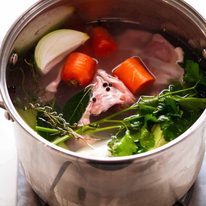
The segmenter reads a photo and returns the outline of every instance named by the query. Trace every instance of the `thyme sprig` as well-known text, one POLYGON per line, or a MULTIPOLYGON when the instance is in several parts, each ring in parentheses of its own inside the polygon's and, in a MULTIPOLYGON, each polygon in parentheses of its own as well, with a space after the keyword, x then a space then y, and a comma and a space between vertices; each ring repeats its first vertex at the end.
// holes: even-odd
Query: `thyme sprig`
POLYGON ((72 138, 78 138, 83 139, 83 137, 79 134, 74 131, 69 123, 64 119, 62 114, 55 111, 54 110, 51 106, 42 106, 39 104, 30 104, 31 108, 37 111, 38 114, 39 112, 38 119, 38 120, 42 122, 43 124, 47 125, 46 127, 37 125, 35 129, 39 132, 45 132, 50 134, 54 136, 58 136, 58 138, 52 143, 57 144, 64 141, 67 139, 72 138))

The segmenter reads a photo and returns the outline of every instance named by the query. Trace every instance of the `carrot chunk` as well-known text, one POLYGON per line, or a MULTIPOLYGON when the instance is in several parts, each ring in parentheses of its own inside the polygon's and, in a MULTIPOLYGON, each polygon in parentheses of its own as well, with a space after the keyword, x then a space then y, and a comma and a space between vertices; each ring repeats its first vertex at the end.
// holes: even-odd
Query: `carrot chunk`
POLYGON ((75 53, 71 53, 67 58, 64 65, 61 76, 63 81, 75 85, 84 86, 90 83, 92 80, 95 74, 96 70, 96 64, 97 64, 96 60, 89 56, 83 53, 79 52, 73 52, 75 53))
POLYGON ((153 83, 155 79, 151 73, 147 70, 140 58, 136 57, 131 57, 127 59, 115 68, 112 73, 113 73, 114 76, 118 77, 133 94, 136 94, 142 90, 149 86, 153 83))
POLYGON ((117 50, 117 45, 113 38, 112 37, 106 29, 102 27, 98 26, 91 28, 91 36, 92 48, 94 52, 95 56, 101 57, 106 56, 117 50))

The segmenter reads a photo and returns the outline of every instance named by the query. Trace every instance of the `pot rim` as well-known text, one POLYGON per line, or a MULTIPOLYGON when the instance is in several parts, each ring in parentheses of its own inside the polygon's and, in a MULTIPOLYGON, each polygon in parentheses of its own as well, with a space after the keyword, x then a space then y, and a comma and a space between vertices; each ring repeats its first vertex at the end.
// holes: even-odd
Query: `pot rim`
MULTIPOLYGON (((128 161, 138 160, 161 153, 168 149, 173 147, 187 138, 197 129, 206 121, 206 109, 194 124, 186 131, 175 139, 162 146, 151 151, 146 152, 139 154, 129 156, 117 157, 99 157, 85 156, 71 151, 55 145, 45 139, 39 135, 29 126, 27 124, 21 117, 16 110, 11 100, 7 89, 6 80, 6 63, 3 68, 3 64, 9 60, 4 56, 10 56, 3 50, 7 51, 6 47, 8 43, 13 37, 12 33, 17 30, 18 26, 25 24, 25 20, 31 18, 34 11, 36 7, 43 8, 43 7, 59 1, 60 0, 50 0, 46 1, 40 1, 36 3, 22 14, 11 27, 8 31, 1 45, 0 56, 0 63, 1 67, 0 76, 0 91, 5 107, 13 119, 29 136, 29 138, 33 138, 44 146, 62 155, 68 155, 75 159, 80 159, 88 161, 104 163, 118 163, 128 161)), ((206 26, 204 18, 193 8, 190 5, 183 1, 170 0, 161 0, 166 3, 178 9, 182 12, 196 24, 197 24, 201 31, 206 35, 206 26)), ((12 45, 10 42, 9 49, 10 49, 12 45)))

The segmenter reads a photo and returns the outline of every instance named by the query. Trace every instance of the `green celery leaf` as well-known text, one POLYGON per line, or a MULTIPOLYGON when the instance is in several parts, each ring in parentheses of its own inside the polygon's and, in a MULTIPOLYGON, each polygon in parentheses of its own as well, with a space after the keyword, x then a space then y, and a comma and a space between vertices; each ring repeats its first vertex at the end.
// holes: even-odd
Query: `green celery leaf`
POLYGON ((152 134, 145 126, 141 128, 140 131, 135 134, 133 134, 133 138, 135 142, 139 142, 141 146, 142 147, 146 150, 150 149, 150 148, 154 147, 154 145, 155 143, 153 134, 152 134))
POLYGON ((141 96, 139 100, 135 105, 139 107, 137 108, 141 107, 142 104, 142 107, 147 105, 148 106, 152 107, 156 107, 159 101, 159 97, 157 96, 141 96))
POLYGON ((164 137, 167 142, 168 142, 176 138, 179 134, 178 130, 179 131, 178 125, 175 122, 171 121, 165 121, 160 123, 161 129, 163 132, 164 137))
POLYGON ((144 117, 144 121, 145 125, 148 125, 149 122, 156 123, 158 120, 154 114, 146 114, 144 117))
POLYGON ((91 87, 88 87, 86 88, 78 93, 79 94, 74 95, 72 98, 67 101, 63 109, 63 115, 66 121, 70 123, 72 126, 74 123, 78 123, 82 116, 85 111, 90 99, 91 95, 91 87))
POLYGON ((192 110, 196 111, 198 110, 202 110, 206 108, 206 98, 202 98, 190 97, 180 97, 178 96, 173 98, 178 102, 181 107, 188 110, 192 110))
POLYGON ((197 119, 201 113, 202 112, 197 112, 191 111, 193 112, 187 111, 185 111, 180 119, 180 117, 169 116, 167 120, 165 118, 165 121, 159 123, 165 139, 168 142, 176 138, 187 130, 197 119))
POLYGON ((164 138, 163 131, 162 131, 160 126, 159 124, 155 124, 152 128, 152 131, 151 131, 154 136, 154 138, 155 144, 153 148, 150 149, 153 149, 157 148, 159 147, 167 143, 167 142, 164 138))
POLYGON ((138 109, 139 107, 139 112, 142 114, 151 114, 154 110, 155 112, 156 107, 154 107, 149 105, 143 104, 139 104, 139 105, 138 109))
POLYGON ((110 149, 111 154, 114 156, 126 156, 134 154, 137 152, 137 148, 136 144, 135 144, 133 139, 130 134, 131 133, 127 130, 122 138, 118 138, 115 136, 113 137, 111 141, 109 141, 108 145, 110 149))
POLYGON ((139 139, 141 146, 146 149, 150 149, 150 148, 154 147, 155 141, 154 142, 154 137, 152 133, 148 131, 148 128, 147 130, 144 126, 143 128, 141 128, 139 139))
POLYGON ((180 108, 179 104, 174 97, 175 96, 168 96, 161 98, 157 107, 156 111, 154 113, 158 116, 158 120, 161 115, 166 116, 170 118, 170 116, 177 117, 181 117, 183 113, 183 112, 180 108))
POLYGON ((192 84, 196 84, 198 81, 198 84, 205 86, 206 86, 206 72, 202 69, 199 68, 199 64, 198 63, 193 61, 194 60, 186 60, 184 66, 185 72, 184 77, 184 81, 186 81, 188 83, 192 84))
POLYGON ((138 130, 142 127, 144 123, 144 119, 141 115, 137 114, 133 115, 132 115, 128 117, 124 118, 123 122, 124 120, 124 122, 130 130, 138 130))
POLYGON ((187 82, 191 83, 195 83, 199 81, 200 79, 199 64, 191 60, 187 60, 185 63, 184 67, 186 71, 184 76, 184 80, 187 82))
POLYGON ((36 119, 37 113, 36 111, 30 108, 26 109, 17 108, 18 113, 22 116, 24 120, 31 128, 35 129, 35 127, 37 123, 36 119))
POLYGON ((173 98, 169 96, 168 95, 165 99, 164 97, 164 103, 167 109, 167 111, 173 113, 178 114, 180 111, 179 106, 173 98))

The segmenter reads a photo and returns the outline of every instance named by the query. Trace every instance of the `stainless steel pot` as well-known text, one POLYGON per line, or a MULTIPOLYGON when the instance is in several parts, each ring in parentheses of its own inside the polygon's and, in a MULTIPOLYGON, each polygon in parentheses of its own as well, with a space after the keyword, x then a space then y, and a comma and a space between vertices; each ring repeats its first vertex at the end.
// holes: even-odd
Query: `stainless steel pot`
POLYGON ((52 206, 62 205, 77 206, 170 206, 187 192, 194 182, 200 169, 205 149, 204 131, 206 116, 205 110, 195 124, 183 134, 173 141, 164 146, 153 151, 138 155, 128 157, 110 158, 86 158, 53 145, 42 138, 38 135, 24 122, 15 109, 8 94, 6 74, 7 74, 7 65, 14 48, 16 49, 26 44, 30 45, 42 35, 46 31, 53 20, 50 16, 56 12, 59 15, 66 5, 71 6, 79 11, 79 13, 84 20, 89 22, 101 18, 126 19, 156 30, 167 30, 180 36, 193 46, 201 51, 206 47, 206 28, 204 20, 201 16, 182 1, 178 0, 97 0, 43 0, 36 4, 22 15, 11 28, 5 38, 1 48, 0 61, 0 79, 1 93, 3 100, 3 105, 14 120, 14 124, 16 131, 16 140, 19 159, 23 167, 27 179, 36 193, 46 202, 52 206))

